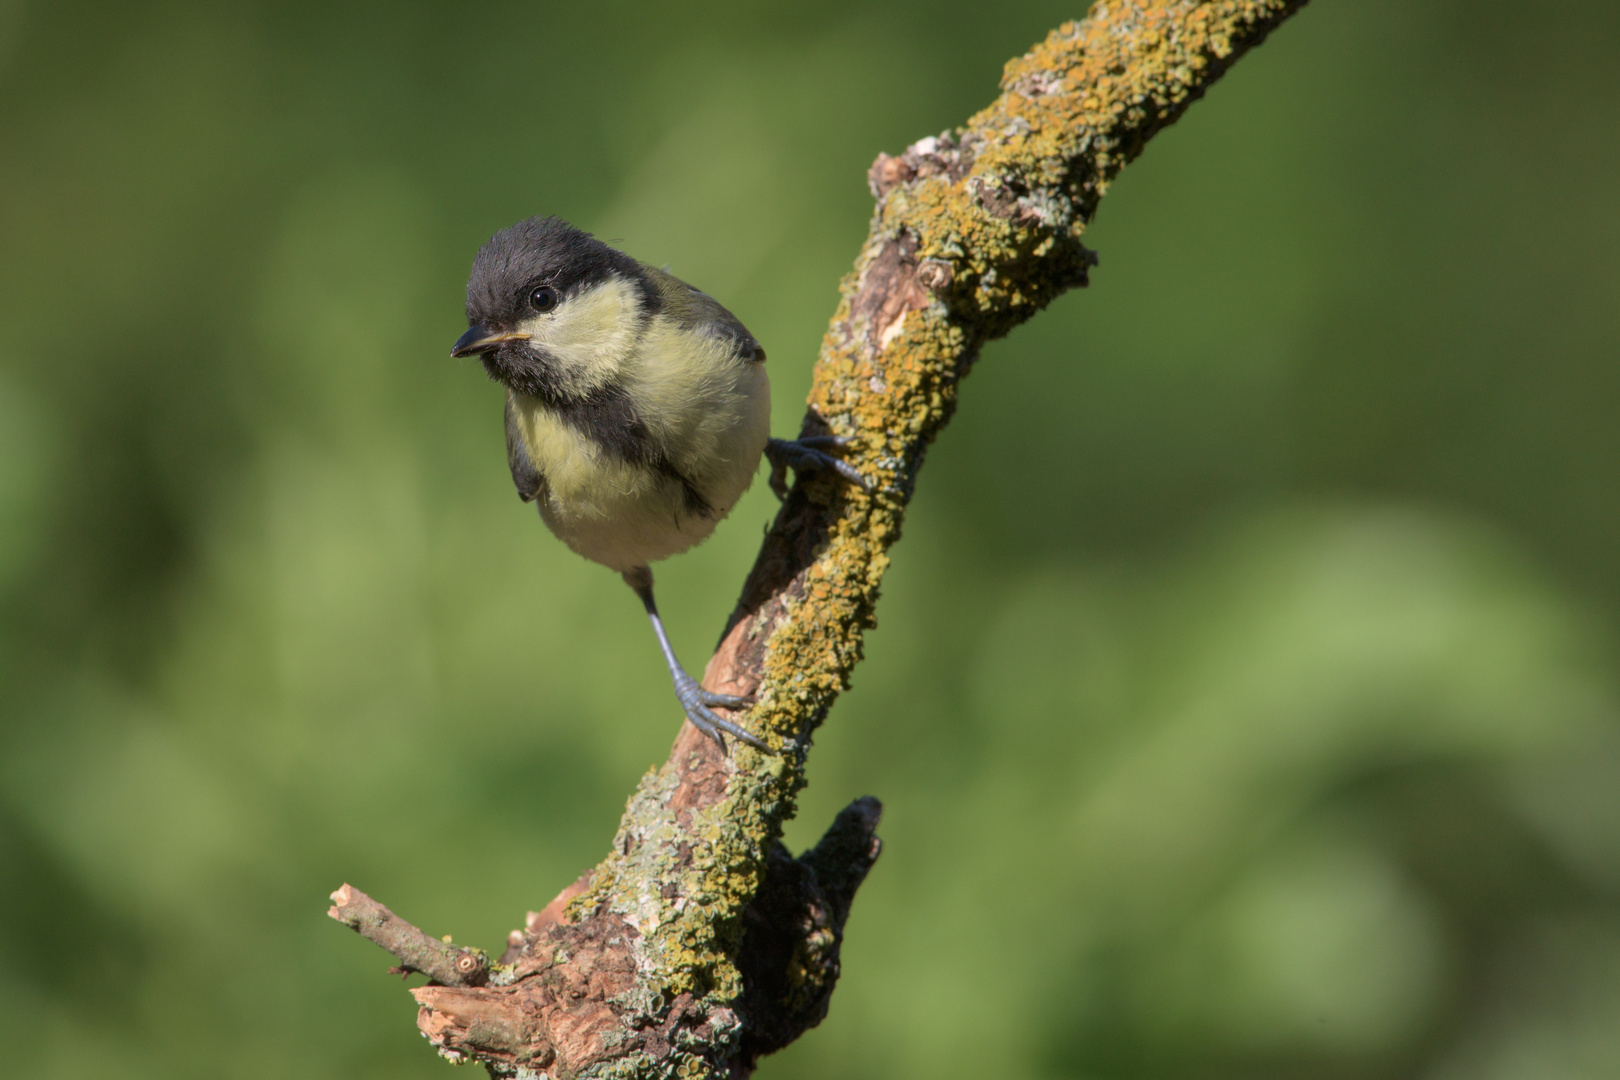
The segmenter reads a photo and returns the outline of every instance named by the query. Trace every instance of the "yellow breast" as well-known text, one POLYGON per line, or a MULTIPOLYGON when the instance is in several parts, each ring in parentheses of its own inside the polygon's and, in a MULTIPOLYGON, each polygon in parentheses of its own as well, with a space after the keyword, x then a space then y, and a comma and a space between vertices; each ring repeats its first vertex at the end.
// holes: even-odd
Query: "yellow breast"
POLYGON ((619 382, 647 433, 651 448, 700 495, 712 512, 694 511, 683 484, 666 470, 625 458, 606 448, 533 397, 511 395, 519 431, 531 460, 547 482, 539 501, 541 517, 577 553, 621 572, 681 552, 706 538, 747 489, 755 474, 769 433, 769 385, 762 365, 737 361, 723 340, 687 331, 656 317, 647 327, 637 350, 620 365, 619 382))

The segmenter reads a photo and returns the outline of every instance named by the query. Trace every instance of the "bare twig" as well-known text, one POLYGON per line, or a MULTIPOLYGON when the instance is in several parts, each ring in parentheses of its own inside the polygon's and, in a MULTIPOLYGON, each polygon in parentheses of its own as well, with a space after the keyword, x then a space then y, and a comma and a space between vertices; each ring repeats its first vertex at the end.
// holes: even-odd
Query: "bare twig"
POLYGON ((1083 285, 1096 260, 1079 239, 1109 183, 1155 133, 1176 120, 1237 58, 1303 5, 1304 0, 1108 0, 1006 66, 999 98, 960 129, 920 141, 898 156, 880 155, 868 176, 878 209, 822 346, 802 433, 842 435, 871 492, 814 474, 791 491, 764 543, 704 680, 709 689, 757 697, 745 723, 784 751, 777 757, 737 745, 728 759, 690 725, 682 728, 667 764, 643 778, 627 807, 612 850, 562 914, 533 919, 480 987, 470 986, 418 951, 429 937, 379 931, 367 935, 440 984, 417 988, 420 1028, 447 1057, 482 1059, 496 1076, 737 1076, 820 1020, 838 973, 838 947, 851 898, 878 853, 876 800, 857 800, 810 853, 791 859, 778 840, 803 782, 808 743, 854 667, 926 448, 954 411, 958 385, 986 341, 1002 335, 1068 288, 1083 285))
POLYGON ((482 950, 455 946, 447 941, 434 938, 396 916, 390 909, 347 883, 330 895, 334 905, 328 911, 329 916, 347 925, 400 960, 398 971, 404 973, 418 972, 439 983, 456 986, 478 986, 487 980, 490 969, 489 957, 482 950))

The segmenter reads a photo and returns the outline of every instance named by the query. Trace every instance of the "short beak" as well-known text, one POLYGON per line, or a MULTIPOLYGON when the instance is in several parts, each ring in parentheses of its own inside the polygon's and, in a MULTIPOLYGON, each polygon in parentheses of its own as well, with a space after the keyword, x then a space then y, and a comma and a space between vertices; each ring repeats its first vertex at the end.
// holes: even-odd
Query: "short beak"
POLYGON ((491 351, 504 342, 512 340, 526 340, 531 336, 527 333, 515 332, 495 332, 482 325, 474 325, 454 343, 451 353, 452 358, 461 358, 491 351))

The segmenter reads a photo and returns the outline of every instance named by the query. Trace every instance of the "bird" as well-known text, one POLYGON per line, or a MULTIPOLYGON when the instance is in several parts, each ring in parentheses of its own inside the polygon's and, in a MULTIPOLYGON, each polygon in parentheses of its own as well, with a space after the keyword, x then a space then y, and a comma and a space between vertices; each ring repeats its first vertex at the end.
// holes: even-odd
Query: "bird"
POLYGON ((753 699, 708 691, 678 661, 655 603, 651 563, 688 550, 708 537, 751 485, 763 456, 771 462, 770 486, 782 498, 787 471, 830 470, 868 491, 863 475, 835 454, 849 444, 832 434, 789 440, 771 438, 769 389, 764 349, 738 318, 708 294, 660 269, 654 268, 554 216, 528 218, 495 233, 474 257, 466 293, 467 330, 453 343, 452 358, 478 357, 489 377, 505 387, 505 435, 508 464, 519 498, 536 505, 543 523, 574 552, 619 573, 643 603, 686 719, 726 751, 725 733, 761 751, 775 753, 763 739, 713 710, 745 710, 753 699))

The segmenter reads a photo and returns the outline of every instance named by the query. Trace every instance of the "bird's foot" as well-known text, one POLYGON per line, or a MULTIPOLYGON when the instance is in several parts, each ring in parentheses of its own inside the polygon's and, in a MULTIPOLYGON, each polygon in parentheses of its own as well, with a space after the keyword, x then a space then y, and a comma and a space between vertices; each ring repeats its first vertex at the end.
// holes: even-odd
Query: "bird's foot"
POLYGON ((699 699, 703 705, 711 707, 720 707, 730 709, 744 709, 754 704, 754 698, 713 692, 698 686, 699 699))
POLYGON ((688 720, 700 731, 716 741, 723 753, 728 752, 723 732, 731 734, 739 740, 765 753, 775 753, 768 744, 736 724, 714 713, 711 708, 743 709, 754 703, 752 698, 717 693, 707 690, 683 670, 676 673, 674 681, 675 692, 688 720))
POLYGON ((765 453, 771 464, 770 487, 779 499, 785 499, 788 491, 785 474, 790 467, 797 472, 813 470, 831 470, 865 491, 871 491, 871 485, 853 466, 827 452, 827 450, 841 450, 849 446, 849 440, 840 436, 806 436, 797 440, 769 439, 765 453))

